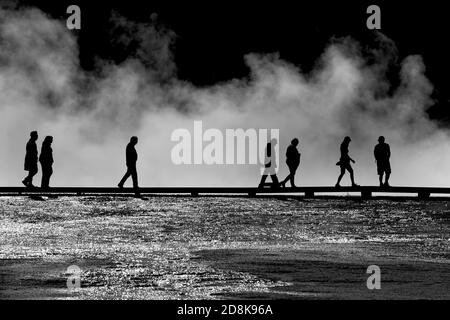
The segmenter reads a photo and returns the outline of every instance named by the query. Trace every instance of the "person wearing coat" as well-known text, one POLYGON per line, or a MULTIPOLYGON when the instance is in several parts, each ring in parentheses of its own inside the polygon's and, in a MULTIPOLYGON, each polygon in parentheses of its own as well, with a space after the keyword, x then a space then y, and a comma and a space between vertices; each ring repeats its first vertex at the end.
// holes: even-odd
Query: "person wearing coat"
POLYGON ((38 170, 38 152, 36 142, 38 139, 38 132, 33 130, 30 134, 30 138, 26 145, 26 152, 24 164, 24 170, 29 172, 27 176, 22 182, 26 187, 31 188, 35 187, 33 184, 33 177, 37 174, 38 170))
POLYGON ((297 148, 299 141, 296 137, 291 142, 290 146, 287 148, 286 155, 286 163, 289 169, 289 175, 281 182, 281 186, 284 187, 288 181, 290 181, 291 187, 296 187, 294 180, 296 172, 299 166, 300 162, 300 154, 297 148))
POLYGON ((53 137, 51 136, 47 136, 44 140, 42 144, 41 153, 40 152, 39 162, 41 163, 42 173, 41 188, 46 189, 44 188, 49 188, 49 185, 50 179, 53 173, 53 169, 52 167, 54 162, 53 155, 53 151, 51 145, 53 141, 53 137))
POLYGON ((138 178, 136 166, 137 161, 138 157, 135 147, 138 142, 138 138, 134 136, 132 136, 126 148, 126 161, 127 171, 118 185, 119 188, 123 188, 124 185, 126 181, 130 176, 132 177, 133 185, 134 188, 137 189, 139 188, 138 183, 138 178))

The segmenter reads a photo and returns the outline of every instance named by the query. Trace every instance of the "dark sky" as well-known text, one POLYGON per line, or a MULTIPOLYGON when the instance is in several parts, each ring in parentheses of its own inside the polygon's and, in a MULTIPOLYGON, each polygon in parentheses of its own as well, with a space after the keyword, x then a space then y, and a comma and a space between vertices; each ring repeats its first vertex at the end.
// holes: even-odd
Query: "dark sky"
POLYGON ((433 118, 450 119, 449 103, 450 97, 450 86, 447 75, 450 68, 450 48, 447 44, 447 32, 450 28, 450 20, 444 3, 435 1, 416 3, 404 1, 308 1, 228 1, 220 3, 216 1, 108 1, 104 3, 91 1, 39 1, 27 0, 19 3, 35 6, 57 18, 65 18, 67 5, 80 4, 82 12, 82 29, 79 33, 80 55, 83 68, 92 70, 96 56, 121 62, 127 54, 111 45, 109 19, 113 10, 132 21, 149 22, 151 13, 157 13, 159 21, 177 34, 174 52, 179 78, 190 81, 200 86, 247 76, 249 72, 242 57, 249 52, 267 53, 279 52, 281 58, 302 67, 305 72, 314 64, 332 37, 351 36, 364 45, 372 45, 373 31, 366 29, 366 7, 371 4, 380 5, 382 12, 382 32, 396 43, 401 58, 411 54, 420 54, 424 59, 427 69, 427 75, 435 86, 436 105, 428 111, 433 118))

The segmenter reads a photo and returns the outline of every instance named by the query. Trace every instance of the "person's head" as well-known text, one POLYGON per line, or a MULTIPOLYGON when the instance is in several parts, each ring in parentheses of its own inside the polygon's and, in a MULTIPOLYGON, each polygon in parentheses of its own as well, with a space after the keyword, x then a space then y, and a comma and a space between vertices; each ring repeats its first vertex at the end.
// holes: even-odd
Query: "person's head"
POLYGON ((380 136, 378 139, 379 144, 380 143, 384 143, 385 141, 385 137, 384 136, 380 136))
POLYGON ((273 146, 277 145, 277 139, 273 138, 272 140, 271 138, 270 144, 273 146))
POLYGON ((35 141, 38 139, 38 132, 36 131, 32 131, 30 134, 30 138, 35 141))
POLYGON ((51 145, 53 141, 53 137, 51 136, 46 136, 43 142, 43 144, 46 144, 51 145))
POLYGON ((347 144, 349 144, 351 142, 351 138, 348 136, 345 137, 343 142, 347 144))
POLYGON ((299 140, 296 138, 294 138, 291 142, 292 145, 296 147, 299 143, 299 140))
POLYGON ((131 144, 136 145, 138 142, 138 137, 134 136, 132 138, 131 136, 130 142, 131 144))

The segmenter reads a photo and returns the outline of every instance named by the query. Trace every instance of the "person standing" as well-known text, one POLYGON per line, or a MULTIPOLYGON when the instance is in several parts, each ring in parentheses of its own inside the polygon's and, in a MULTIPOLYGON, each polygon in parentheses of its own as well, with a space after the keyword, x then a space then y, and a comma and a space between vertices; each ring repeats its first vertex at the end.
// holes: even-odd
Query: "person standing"
POLYGON ((30 138, 26 145, 26 152, 24 166, 24 171, 28 171, 28 175, 22 182, 26 187, 30 188, 34 188, 33 181, 33 177, 37 174, 38 170, 38 152, 36 142, 38 139, 38 132, 33 130, 30 134, 30 138))
POLYGON ((300 162, 300 156, 301 156, 297 148, 299 141, 296 137, 291 142, 290 146, 287 148, 286 155, 286 163, 289 169, 289 175, 281 182, 281 186, 285 187, 287 182, 290 181, 291 187, 296 187, 294 180, 296 172, 299 166, 300 162))
POLYGON ((356 187, 359 186, 355 183, 354 178, 354 173, 350 162, 356 163, 349 155, 349 145, 351 141, 351 138, 347 136, 348 137, 345 137, 340 147, 340 151, 341 155, 339 162, 335 164, 339 166, 340 166, 341 172, 338 178, 336 185, 336 187, 340 187, 340 182, 344 175, 346 170, 349 172, 351 180, 352 186, 352 187, 356 187))
POLYGON ((377 171, 379 178, 380 187, 389 187, 389 180, 391 173, 390 159, 391 153, 389 144, 385 143, 385 139, 382 135, 378 139, 379 143, 375 146, 374 151, 374 155, 377 165, 377 171), (385 175, 385 181, 383 185, 383 175, 385 175))
POLYGON ((279 186, 279 182, 278 178, 276 174, 277 163, 276 158, 276 152, 275 147, 277 143, 277 139, 272 139, 271 142, 267 143, 265 154, 264 170, 258 188, 263 188, 268 175, 270 175, 272 180, 272 187, 274 188, 278 188, 279 186))
POLYGON ((39 162, 41 163, 42 173, 41 188, 45 189, 49 187, 50 178, 54 172, 52 167, 54 162, 53 155, 53 151, 51 145, 53 141, 53 136, 47 136, 44 140, 42 144, 41 151, 39 158, 39 162))
POLYGON ((133 185, 134 188, 137 189, 139 188, 138 183, 138 179, 136 165, 138 157, 137 152, 135 148, 138 142, 138 138, 136 136, 132 136, 126 148, 126 161, 127 171, 118 185, 119 188, 123 188, 124 185, 127 180, 130 176, 132 177, 133 185))

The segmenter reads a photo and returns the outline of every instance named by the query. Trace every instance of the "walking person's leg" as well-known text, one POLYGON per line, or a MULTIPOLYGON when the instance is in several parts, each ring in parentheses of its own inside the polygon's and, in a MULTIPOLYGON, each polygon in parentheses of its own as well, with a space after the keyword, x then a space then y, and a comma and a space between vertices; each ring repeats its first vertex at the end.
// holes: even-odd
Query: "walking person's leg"
POLYGON ((382 165, 380 161, 377 161, 377 173, 379 177, 379 186, 382 187, 383 187, 383 177, 384 171, 382 165))
POLYGON ((347 167, 347 171, 349 172, 352 185, 355 185, 354 177, 354 173, 352 168, 350 165, 347 167))
POLYGON ((279 186, 279 182, 278 178, 276 174, 272 175, 271 174, 272 183, 273 181, 272 187, 274 188, 278 188, 279 186))
POLYGON ((46 187, 49 188, 50 186, 50 180, 53 173, 53 170, 51 166, 48 169, 47 176, 46 187))
POLYGON ((291 187, 296 187, 295 182, 295 176, 297 168, 293 167, 290 167, 292 168, 288 168, 290 169, 290 173, 289 175, 290 179, 291 187))
POLYGON ((134 168, 131 168, 131 175, 133 183, 133 187, 135 188, 139 188, 138 179, 137 171, 136 167, 132 167, 134 168))
POLYGON ((389 180, 391 172, 388 170, 387 172, 386 170, 385 177, 385 186, 389 186, 389 180))
POLYGON ((135 189, 135 196, 140 197, 139 187, 138 180, 137 170, 135 166, 134 167, 130 167, 129 169, 132 179, 133 185, 133 189, 135 189))
POLYGON ((50 179, 53 173, 53 170, 51 166, 43 166, 42 169, 42 175, 41 188, 49 188, 49 185, 50 179))
POLYGON ((30 179, 30 170, 28 170, 28 172, 27 176, 23 179, 22 183, 27 187, 28 187, 30 179))
POLYGON ((47 175, 48 175, 47 168, 45 166, 41 166, 42 173, 41 184, 41 188, 46 188, 48 184, 48 180, 47 175))
POLYGON ((33 186, 33 180, 34 176, 38 173, 37 165, 36 167, 33 171, 30 179, 30 185, 33 186))
POLYGON ((123 188, 124 185, 127 180, 131 175, 130 168, 128 168, 127 171, 120 182, 119 182, 118 186, 120 187, 118 188, 123 188))
POLYGON ((289 173, 285 179, 279 184, 284 187, 285 187, 286 183, 291 180, 291 174, 289 173))
POLYGON ((289 173, 286 177, 280 184, 280 186, 285 187, 287 182, 290 181, 291 177, 291 172, 290 165, 288 161, 286 161, 286 163, 289 169, 289 173))
POLYGON ((28 176, 23 180, 23 184, 27 186, 28 187, 33 186, 33 178, 37 173, 38 172, 37 168, 33 168, 33 169, 28 170, 28 176))
POLYGON ((262 176, 258 187, 260 188, 264 187, 265 182, 268 176, 269 175, 263 174, 262 176))
POLYGON ((341 166, 341 171, 336 184, 336 187, 339 187, 340 185, 340 183, 345 173, 345 167, 341 166))

